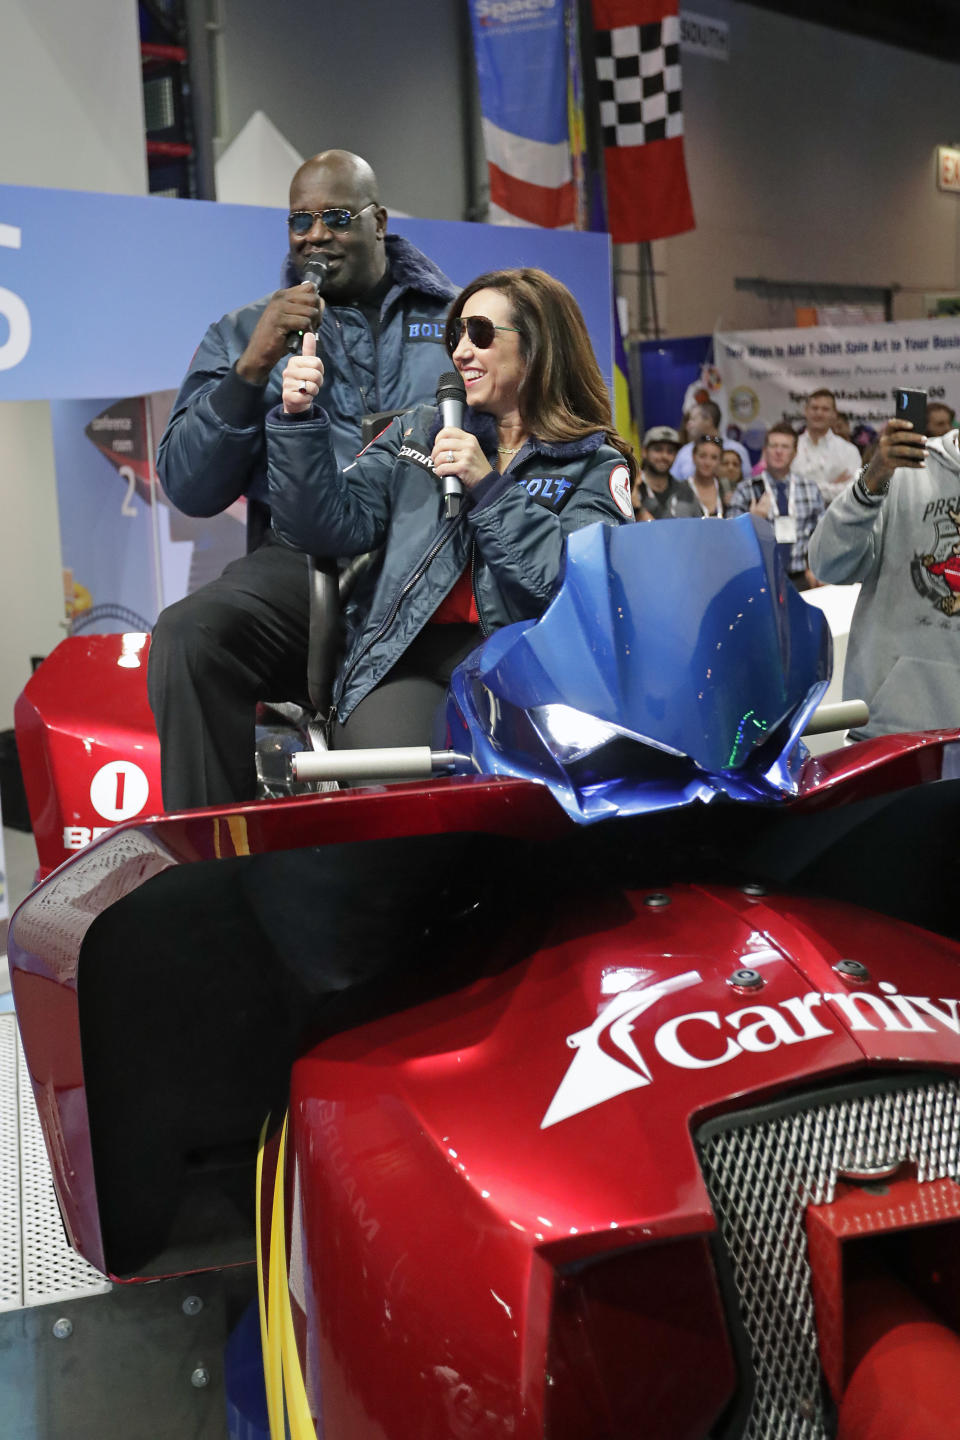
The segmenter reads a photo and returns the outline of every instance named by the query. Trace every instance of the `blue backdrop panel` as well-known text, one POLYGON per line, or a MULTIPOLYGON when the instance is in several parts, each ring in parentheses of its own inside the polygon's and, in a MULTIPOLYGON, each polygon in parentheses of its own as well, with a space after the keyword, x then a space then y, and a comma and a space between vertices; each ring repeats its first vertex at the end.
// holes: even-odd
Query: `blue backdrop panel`
POLYGON ((645 429, 665 423, 678 429, 682 415, 682 403, 688 386, 698 379, 702 366, 709 357, 712 347, 712 335, 700 335, 676 339, 642 342, 640 346, 643 424, 645 429))
MULTIPOLYGON (((0 401, 142 394, 177 387, 208 322, 277 288, 288 244, 283 210, 156 197, 129 197, 0 185, 0 401)), ((567 284, 582 306, 603 373, 612 380, 610 251, 608 236, 399 218, 391 227, 418 245, 461 285, 489 268, 537 264, 567 284)))

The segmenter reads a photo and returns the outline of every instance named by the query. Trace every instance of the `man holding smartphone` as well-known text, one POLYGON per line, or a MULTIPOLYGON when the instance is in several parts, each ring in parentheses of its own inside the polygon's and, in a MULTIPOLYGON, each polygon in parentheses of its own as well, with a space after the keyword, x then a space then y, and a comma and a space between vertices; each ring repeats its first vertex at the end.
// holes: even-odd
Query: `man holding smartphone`
POLYGON ((886 425, 873 458, 821 519, 810 542, 809 564, 821 582, 862 584, 851 625, 844 678, 844 698, 865 699, 871 709, 868 723, 850 736, 858 740, 901 731, 960 727, 960 459, 957 430, 929 440, 908 420, 894 419, 886 425))
POLYGON ((797 450, 797 437, 790 423, 783 421, 770 427, 765 438, 763 453, 764 469, 760 475, 741 481, 728 502, 725 512, 728 519, 748 512, 769 520, 774 527, 775 537, 790 578, 800 591, 819 584, 808 567, 807 557, 810 538, 826 507, 815 481, 796 474, 793 468, 797 450))

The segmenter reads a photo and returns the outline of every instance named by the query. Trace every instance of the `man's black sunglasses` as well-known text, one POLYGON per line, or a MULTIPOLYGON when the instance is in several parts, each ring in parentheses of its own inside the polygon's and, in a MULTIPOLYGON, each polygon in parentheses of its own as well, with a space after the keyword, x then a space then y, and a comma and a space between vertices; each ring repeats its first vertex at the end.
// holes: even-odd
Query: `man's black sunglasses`
POLYGON ((458 316, 448 321, 447 347, 452 356, 465 330, 472 345, 479 349, 488 349, 493 345, 496 331, 500 330, 521 333, 514 327, 497 326, 486 316, 472 316, 468 317, 458 316))
POLYGON ((302 210, 293 211, 288 216, 288 225, 291 232, 299 236, 307 235, 319 218, 323 225, 329 231, 340 232, 348 230, 354 219, 365 210, 374 206, 377 202, 370 202, 355 213, 346 208, 333 207, 314 212, 302 210))

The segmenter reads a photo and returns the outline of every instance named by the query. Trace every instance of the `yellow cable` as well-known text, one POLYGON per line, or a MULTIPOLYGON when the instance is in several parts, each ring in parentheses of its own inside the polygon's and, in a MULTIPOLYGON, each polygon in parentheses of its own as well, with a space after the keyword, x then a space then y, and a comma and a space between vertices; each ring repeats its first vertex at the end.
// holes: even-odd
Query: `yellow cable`
MULTIPOLYGON (((257 1163, 256 1192, 256 1225, 258 1288, 263 1369, 271 1440, 285 1440, 282 1371, 280 1352, 280 1326, 275 1322, 273 1246, 273 1234, 275 1227, 275 1214, 271 1214, 271 1246, 268 1283, 269 1291, 269 1317, 268 1312, 268 1298, 265 1294, 263 1267, 262 1221, 261 1217, 263 1157, 269 1120, 269 1116, 261 1132, 257 1163)), ((278 1160, 278 1173, 282 1172, 283 1142, 278 1160)))

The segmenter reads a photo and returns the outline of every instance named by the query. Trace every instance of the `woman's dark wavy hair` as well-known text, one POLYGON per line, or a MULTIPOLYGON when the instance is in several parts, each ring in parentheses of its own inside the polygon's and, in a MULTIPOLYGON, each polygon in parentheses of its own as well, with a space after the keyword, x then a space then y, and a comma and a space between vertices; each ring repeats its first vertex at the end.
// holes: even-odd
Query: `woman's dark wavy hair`
POLYGON ((484 289, 501 291, 510 303, 512 324, 517 328, 525 373, 519 392, 519 413, 529 433, 551 444, 579 439, 600 432, 623 456, 633 481, 639 469, 632 447, 614 428, 609 396, 579 306, 566 286, 545 272, 534 267, 493 271, 475 278, 455 299, 446 324, 447 351, 455 349, 453 326, 469 297, 484 289))

